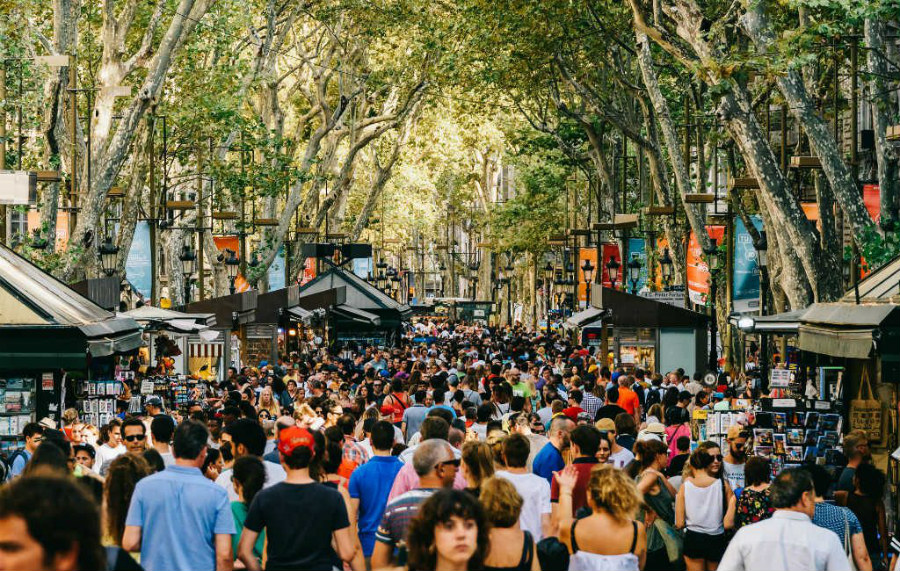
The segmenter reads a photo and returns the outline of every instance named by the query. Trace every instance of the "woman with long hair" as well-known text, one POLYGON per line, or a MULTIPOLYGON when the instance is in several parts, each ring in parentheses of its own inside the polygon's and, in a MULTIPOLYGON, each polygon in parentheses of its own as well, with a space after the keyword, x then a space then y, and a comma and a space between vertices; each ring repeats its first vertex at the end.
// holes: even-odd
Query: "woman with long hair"
POLYGON ((482 483, 480 499, 490 526, 490 548, 484 560, 484 571, 540 571, 540 565, 536 553, 535 541, 530 532, 521 530, 520 517, 524 501, 513 484, 507 479, 491 476, 482 483))
POLYGON ((701 443, 691 455, 684 471, 683 482, 676 497, 676 528, 686 529, 683 548, 687 571, 715 571, 727 547, 726 530, 733 529, 735 513, 735 498, 727 479, 723 478, 723 458, 719 445, 711 440, 701 443))
POLYGON ((493 475, 495 471, 494 460, 494 455, 490 445, 486 442, 478 441, 468 441, 463 444, 461 462, 460 466, 462 474, 465 478, 467 483, 466 491, 470 492, 477 498, 480 492, 480 487, 485 480, 493 475))
POLYGON ((129 454, 117 457, 109 464, 103 490, 102 528, 104 545, 121 547, 121 543, 125 527, 126 518, 134 490, 138 481, 151 474, 151 468, 143 457, 129 454))
POLYGON ((421 505, 418 515, 411 521, 408 533, 408 569, 418 571, 466 571, 483 569, 484 558, 489 546, 488 526, 483 509, 477 499, 462 490, 442 489, 431 496, 421 505))
POLYGON ((559 540, 568 547, 570 554, 569 571, 637 571, 642 568, 646 555, 646 530, 633 519, 641 503, 641 498, 634 483, 624 472, 609 465, 600 465, 591 472, 587 488, 587 500, 592 514, 576 521, 572 514, 573 491, 578 478, 578 473, 574 466, 570 465, 555 474, 559 485, 559 540))
MULTIPOLYGON (((246 455, 236 459, 233 466, 232 479, 235 491, 239 499, 231 502, 231 509, 237 533, 232 536, 234 557, 237 561, 238 546, 242 530, 251 504, 255 496, 264 486, 266 479, 266 471, 262 460, 254 456, 246 455)), ((265 548, 265 529, 260 534, 253 548, 253 554, 260 562, 265 548)))
POLYGON ((645 506, 644 513, 644 522, 647 527, 647 570, 667 569, 681 557, 675 530, 675 498, 677 493, 663 473, 668 464, 668 449, 663 442, 652 438, 635 442, 635 450, 639 471, 636 477, 637 489, 643 496, 645 506))
POLYGON ((261 391, 257 405, 258 411, 267 410, 270 415, 270 419, 278 418, 280 414, 280 409, 278 403, 275 399, 273 394, 272 387, 266 386, 261 391))

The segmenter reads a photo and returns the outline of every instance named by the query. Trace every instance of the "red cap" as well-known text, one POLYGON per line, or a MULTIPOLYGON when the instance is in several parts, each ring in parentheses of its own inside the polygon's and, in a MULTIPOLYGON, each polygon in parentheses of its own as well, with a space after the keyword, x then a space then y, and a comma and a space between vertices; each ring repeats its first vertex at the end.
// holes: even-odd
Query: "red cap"
POLYGON ((296 448, 301 447, 305 447, 314 453, 314 440, 313 436, 308 430, 296 426, 292 426, 282 430, 279 433, 279 441, 278 448, 280 452, 286 456, 291 456, 296 448))

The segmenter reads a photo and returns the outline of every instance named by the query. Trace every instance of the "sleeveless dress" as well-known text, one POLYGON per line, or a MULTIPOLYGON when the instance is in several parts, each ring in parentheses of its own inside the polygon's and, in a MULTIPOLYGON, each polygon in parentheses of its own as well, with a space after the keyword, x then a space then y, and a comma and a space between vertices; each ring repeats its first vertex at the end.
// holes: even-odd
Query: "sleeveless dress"
POLYGON ((530 532, 524 531, 523 551, 519 562, 516 566, 508 567, 496 567, 484 566, 482 571, 530 571, 531 569, 535 550, 533 538, 530 532))
POLYGON ((637 522, 633 521, 633 539, 629 552, 624 554, 610 555, 603 555, 583 551, 579 551, 575 534, 576 520, 572 525, 570 539, 573 553, 570 557, 568 571, 640 571, 639 558, 634 554, 638 533, 637 522))

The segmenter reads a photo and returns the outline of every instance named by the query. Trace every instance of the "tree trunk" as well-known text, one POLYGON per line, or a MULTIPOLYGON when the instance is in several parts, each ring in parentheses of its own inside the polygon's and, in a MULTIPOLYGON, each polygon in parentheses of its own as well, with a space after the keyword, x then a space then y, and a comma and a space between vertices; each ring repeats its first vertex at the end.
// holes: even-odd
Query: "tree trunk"
POLYGON ((886 46, 884 41, 885 27, 884 22, 875 18, 866 18, 864 25, 864 33, 867 49, 867 64, 869 75, 868 87, 872 110, 875 139, 875 150, 880 191, 881 208, 880 221, 882 228, 897 230, 894 224, 897 220, 897 200, 900 171, 898 167, 898 151, 886 138, 886 131, 891 122, 891 100, 887 78, 891 72, 886 64, 886 46))

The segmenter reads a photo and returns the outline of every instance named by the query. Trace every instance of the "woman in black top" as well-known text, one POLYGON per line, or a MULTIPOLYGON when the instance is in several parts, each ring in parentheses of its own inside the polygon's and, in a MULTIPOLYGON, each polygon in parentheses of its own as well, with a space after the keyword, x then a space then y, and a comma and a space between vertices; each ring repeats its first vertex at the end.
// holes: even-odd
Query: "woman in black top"
POLYGON ((491 525, 490 533, 490 547, 484 561, 484 571, 539 571, 540 567, 535 552, 535 542, 530 533, 521 529, 519 519, 524 501, 510 481, 499 477, 490 477, 482 483, 480 500, 485 510, 486 517, 491 525))

